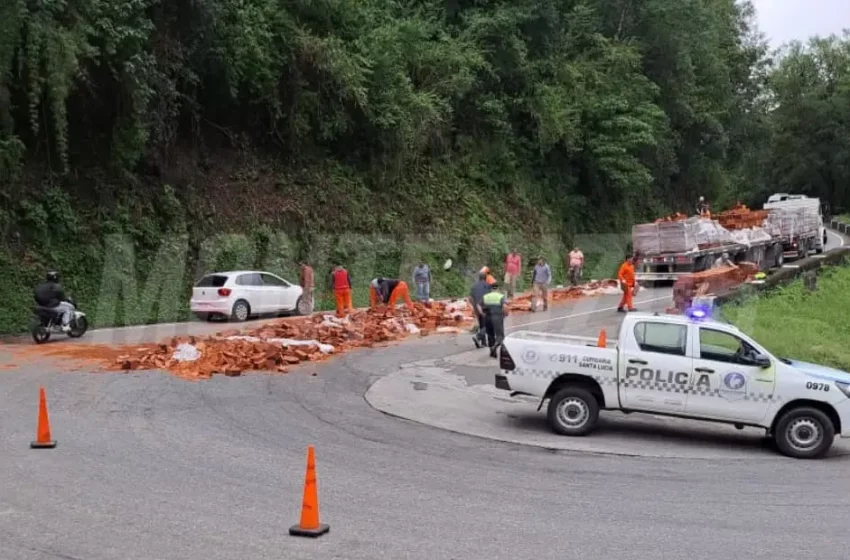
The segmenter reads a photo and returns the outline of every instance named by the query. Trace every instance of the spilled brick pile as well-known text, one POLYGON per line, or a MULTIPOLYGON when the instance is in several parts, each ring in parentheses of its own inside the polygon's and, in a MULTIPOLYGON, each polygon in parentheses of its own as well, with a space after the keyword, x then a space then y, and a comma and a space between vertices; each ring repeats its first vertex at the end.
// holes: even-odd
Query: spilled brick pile
POLYGON ((447 303, 415 304, 414 310, 400 309, 393 313, 384 307, 373 310, 358 311, 345 319, 324 315, 279 321, 248 331, 225 331, 212 336, 174 338, 167 344, 155 344, 138 346, 114 359, 106 368, 114 370, 134 370, 163 369, 185 379, 208 379, 214 374, 237 376, 246 371, 269 371, 285 373, 293 366, 303 362, 323 360, 332 355, 356 348, 369 348, 384 343, 401 340, 413 334, 426 336, 432 333, 461 332, 473 323, 463 304, 447 303))
MULTIPOLYGON (((369 348, 416 336, 469 332, 476 322, 466 301, 415 303, 412 311, 402 306, 392 310, 385 306, 372 310, 358 310, 343 320, 328 313, 275 320, 254 329, 222 331, 211 336, 190 336, 176 337, 167 342, 127 345, 106 345, 60 341, 46 345, 14 344, 3 346, 16 362, 36 362, 48 357, 57 359, 67 371, 92 371, 92 363, 107 371, 164 370, 178 377, 189 380, 210 379, 213 375, 238 376, 251 371, 285 373, 302 363, 321 361, 356 348, 369 348)), ((550 289, 549 301, 556 304, 585 297, 619 293, 616 280, 602 280, 575 287, 550 289)), ((510 305, 515 312, 524 313, 530 311, 530 294, 521 294, 510 305)))
POLYGON ((751 278, 758 272, 758 267, 753 263, 743 262, 734 267, 723 267, 710 269, 699 273, 684 275, 678 278, 673 287, 673 299, 674 307, 667 312, 681 312, 691 306, 694 297, 710 295, 723 295, 742 283, 751 278))
MULTIPOLYGON (((579 286, 573 286, 561 288, 549 289, 549 303, 559 303, 576 300, 584 297, 600 295, 615 295, 620 294, 617 280, 603 280, 590 282, 579 286)), ((517 295, 507 306, 510 312, 525 312, 530 311, 532 295, 531 293, 517 295)), ((538 302, 538 307, 542 307, 541 302, 538 302)))

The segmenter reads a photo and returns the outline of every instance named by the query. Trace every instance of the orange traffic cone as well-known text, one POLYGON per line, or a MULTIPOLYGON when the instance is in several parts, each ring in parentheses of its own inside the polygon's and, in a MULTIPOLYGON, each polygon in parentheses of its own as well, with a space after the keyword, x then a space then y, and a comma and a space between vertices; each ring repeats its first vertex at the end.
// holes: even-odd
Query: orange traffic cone
POLYGON ((37 433, 37 437, 36 441, 31 442, 31 448, 36 449, 51 449, 56 447, 57 442, 51 440, 50 427, 46 399, 46 393, 44 387, 40 387, 37 433))
POLYGON ((317 479, 315 469, 314 447, 310 445, 307 451, 307 465, 304 488, 300 524, 290 527, 289 532, 291 536, 301 536, 315 538, 329 532, 329 526, 325 524, 321 524, 319 520, 319 508, 317 492, 317 479))
POLYGON ((605 348, 607 345, 607 338, 606 331, 604 328, 600 331, 597 342, 597 346, 601 348, 605 348))

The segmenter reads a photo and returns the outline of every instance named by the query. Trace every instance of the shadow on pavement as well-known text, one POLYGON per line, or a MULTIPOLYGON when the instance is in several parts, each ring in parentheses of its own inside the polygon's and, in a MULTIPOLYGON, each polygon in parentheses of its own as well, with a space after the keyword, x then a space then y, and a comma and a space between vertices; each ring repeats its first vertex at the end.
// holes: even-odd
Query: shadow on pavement
MULTIPOLYGON (((729 450, 778 455, 774 448, 773 442, 762 435, 758 429, 750 428, 740 432, 724 432, 712 430, 735 429, 721 424, 695 423, 687 427, 669 425, 648 415, 636 414, 621 418, 614 418, 602 411, 597 430, 585 437, 612 444, 614 440, 628 439, 633 443, 645 443, 649 446, 665 443, 693 447, 715 447, 729 450)), ((529 432, 540 432, 554 435, 547 422, 543 408, 540 413, 530 414, 523 413, 513 414, 505 414, 503 422, 511 428, 529 432)), ((831 459, 850 459, 850 450, 833 447, 825 458, 831 459)))

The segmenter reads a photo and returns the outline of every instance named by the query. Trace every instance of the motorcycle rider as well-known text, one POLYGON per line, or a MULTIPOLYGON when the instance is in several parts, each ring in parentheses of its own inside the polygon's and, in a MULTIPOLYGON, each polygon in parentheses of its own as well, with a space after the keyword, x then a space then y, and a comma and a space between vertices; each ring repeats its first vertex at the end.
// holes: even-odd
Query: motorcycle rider
POLYGON ((70 331, 70 323, 76 309, 64 292, 60 283, 59 274, 54 271, 49 271, 46 276, 46 281, 37 285, 34 291, 34 297, 35 301, 38 306, 50 309, 61 314, 62 329, 64 333, 70 331))

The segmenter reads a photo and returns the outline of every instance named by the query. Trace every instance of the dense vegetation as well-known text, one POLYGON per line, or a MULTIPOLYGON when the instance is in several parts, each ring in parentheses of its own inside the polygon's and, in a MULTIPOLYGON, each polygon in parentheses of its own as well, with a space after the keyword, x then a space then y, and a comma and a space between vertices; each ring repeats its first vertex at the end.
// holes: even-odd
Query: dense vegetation
POLYGON ((724 317, 763 344, 776 355, 838 368, 845 371, 850 369, 850 332, 846 310, 850 303, 850 268, 837 266, 827 268, 820 274, 815 292, 806 291, 802 280, 746 300, 740 305, 723 306, 724 317), (784 325, 780 330, 775 327, 779 324, 784 325))
MULTIPOLYGON (((632 222, 675 209, 689 211, 700 194, 719 205, 781 189, 824 196, 835 206, 848 206, 850 175, 850 40, 821 39, 804 48, 796 44, 776 63, 753 27, 752 6, 732 0, 225 0, 8 0, 0 5, 0 270, 9 271, 0 285, 0 332, 17 330, 26 323, 31 286, 47 267, 60 269, 84 306, 102 309, 94 318, 100 324, 182 318, 186 289, 199 270, 260 265, 292 276, 296 258, 307 255, 322 274, 333 259, 346 261, 364 284, 373 273, 396 274, 413 260, 455 258, 462 273, 486 261, 496 263, 511 244, 560 262, 558 240, 583 243, 581 233, 628 232, 632 222), (124 293, 115 310, 104 293, 143 282, 157 304, 147 305, 124 293), (415 245, 402 242, 404 234, 448 234, 447 248, 428 238, 415 245), (351 232, 382 237, 352 238, 351 232)), ((623 251, 617 237, 596 239, 596 273, 611 274, 601 246, 623 251)), ((459 291, 466 279, 452 272, 438 277, 437 295, 459 291)))

